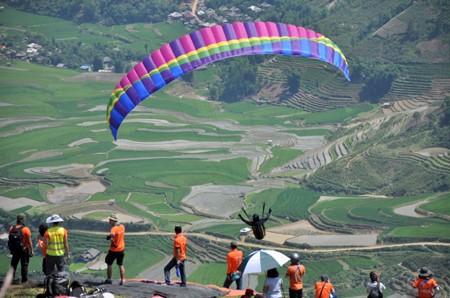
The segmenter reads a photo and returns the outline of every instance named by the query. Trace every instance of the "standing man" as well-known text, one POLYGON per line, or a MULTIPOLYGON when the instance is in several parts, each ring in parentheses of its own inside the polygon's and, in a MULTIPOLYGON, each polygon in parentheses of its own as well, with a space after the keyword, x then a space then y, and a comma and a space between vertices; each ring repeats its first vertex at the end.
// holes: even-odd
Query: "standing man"
POLYGON ((111 226, 110 234, 105 238, 110 241, 110 248, 108 253, 105 259, 105 263, 107 264, 107 278, 105 281, 106 284, 112 284, 112 265, 115 259, 120 271, 120 276, 121 280, 119 284, 123 285, 125 270, 123 264, 125 244, 124 240, 125 228, 118 220, 116 214, 111 214, 109 218, 109 223, 111 226))
POLYGON ((46 223, 53 225, 44 233, 44 245, 46 249, 46 270, 48 275, 54 273, 56 268, 56 272, 63 272, 65 264, 65 254, 70 260, 70 252, 68 244, 68 240, 67 231, 64 227, 59 226, 59 222, 63 222, 64 221, 57 213, 47 218, 46 223))
POLYGON ((303 276, 306 272, 306 271, 305 267, 300 264, 299 259, 300 258, 298 253, 293 253, 290 258, 291 258, 291 264, 288 268, 285 275, 287 278, 288 276, 290 281, 289 292, 289 297, 292 298, 302 298, 303 296, 303 287, 302 280, 303 276))
POLYGON ((14 279, 16 271, 19 262, 20 260, 21 266, 21 283, 26 283, 28 280, 28 271, 29 257, 34 256, 34 250, 31 238, 31 232, 29 228, 25 226, 26 222, 26 218, 24 213, 19 213, 16 218, 16 225, 10 227, 9 232, 9 236, 8 245, 10 252, 12 255, 11 266, 14 269, 13 278, 14 279))
POLYGON ((177 225, 174 229, 175 233, 174 244, 173 258, 169 262, 164 268, 165 279, 165 283, 170 286, 170 270, 176 266, 178 266, 180 272, 181 280, 181 287, 186 287, 186 278, 185 265, 186 259, 187 243, 187 239, 183 235, 181 226, 177 225))
POLYGON ((229 288, 231 284, 235 281, 237 290, 242 290, 242 279, 241 272, 238 271, 238 267, 242 262, 243 256, 243 252, 240 250, 238 250, 237 242, 233 240, 230 244, 230 252, 228 253, 226 258, 227 262, 227 275, 223 285, 224 288, 229 288))

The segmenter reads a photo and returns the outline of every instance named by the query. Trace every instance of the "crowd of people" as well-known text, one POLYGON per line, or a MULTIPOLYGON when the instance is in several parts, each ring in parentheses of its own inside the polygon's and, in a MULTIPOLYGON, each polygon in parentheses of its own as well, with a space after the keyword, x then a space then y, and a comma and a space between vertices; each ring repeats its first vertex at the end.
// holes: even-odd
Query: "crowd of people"
MULTIPOLYGON (((66 259, 71 259, 67 230, 59 224, 64 221, 57 213, 46 219, 46 224, 41 224, 38 230, 37 243, 43 252, 42 271, 46 276, 65 271, 66 259)), ((15 283, 27 283, 29 258, 35 256, 31 230, 26 225, 26 215, 22 213, 17 215, 16 224, 10 227, 8 245, 12 256, 11 263, 14 279, 19 262, 21 266, 21 280, 15 283)), ((104 284, 112 284, 112 266, 115 261, 119 268, 120 276, 119 285, 123 285, 125 278, 124 258, 125 254, 125 226, 119 222, 116 214, 111 214, 108 219, 111 226, 110 233, 105 239, 110 242, 110 247, 105 259, 107 266, 107 277, 104 284)), ((164 268, 165 283, 171 286, 171 269, 176 268, 177 275, 181 280, 180 287, 186 287, 186 265, 188 241, 183 234, 181 226, 177 225, 174 229, 175 235, 173 245, 173 256, 164 268)), ((240 272, 239 267, 243 261, 243 252, 238 249, 237 241, 232 241, 226 257, 227 266, 226 277, 222 287, 229 288, 234 282, 238 290, 242 290, 242 272, 240 272)), ((307 272, 305 266, 300 263, 300 257, 298 253, 293 253, 290 257, 290 263, 284 275, 289 281, 289 298, 303 298, 303 278, 307 272)), ((251 289, 246 289, 243 298, 257 297, 272 298, 283 298, 284 288, 283 281, 276 267, 266 271, 266 277, 261 294, 251 289)), ((433 273, 427 267, 421 267, 418 273, 418 278, 410 285, 414 290, 414 297, 429 298, 435 297, 441 289, 433 277, 433 273)), ((315 298, 336 298, 337 294, 328 276, 323 273, 315 284, 315 298)), ((369 298, 382 298, 387 287, 380 280, 380 274, 372 270, 369 275, 370 280, 367 284, 366 291, 369 298)))

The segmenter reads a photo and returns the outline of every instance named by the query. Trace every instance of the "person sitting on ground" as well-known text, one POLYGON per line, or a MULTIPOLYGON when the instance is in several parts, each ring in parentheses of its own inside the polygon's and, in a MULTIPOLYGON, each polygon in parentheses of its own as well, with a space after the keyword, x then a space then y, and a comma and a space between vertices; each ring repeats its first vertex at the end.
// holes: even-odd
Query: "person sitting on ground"
POLYGON ((433 273, 426 267, 422 267, 419 271, 419 274, 417 279, 412 284, 413 288, 417 290, 417 296, 415 297, 424 298, 430 298, 435 297, 439 293, 440 289, 439 285, 436 282, 433 277, 433 273))
POLYGON ((241 216, 241 214, 238 215, 243 222, 250 226, 251 226, 253 233, 256 239, 261 240, 265 237, 266 233, 264 223, 268 220, 269 220, 272 211, 270 208, 269 211, 266 217, 261 219, 258 213, 253 214, 251 222, 245 219, 241 216))
POLYGON ((42 268, 42 272, 46 275, 47 275, 46 260, 46 248, 44 244, 44 236, 48 228, 46 224, 40 224, 39 228, 38 229, 39 234, 37 236, 37 241, 39 246, 42 251, 43 255, 42 268))
POLYGON ((315 294, 315 298, 324 298, 335 297, 335 291, 333 286, 328 276, 326 275, 321 275, 320 280, 321 281, 316 282, 315 286, 316 292, 315 294))
POLYGON ((266 298, 280 298, 282 297, 283 289, 283 280, 280 276, 279 278, 279 273, 277 269, 276 268, 272 268, 267 271, 267 277, 265 281, 263 289, 263 293, 264 293, 266 298))
POLYGON ((367 293, 369 298, 381 298, 383 297, 383 293, 386 288, 384 284, 380 281, 379 277, 379 273, 373 271, 369 273, 370 281, 367 285, 366 290, 367 293))

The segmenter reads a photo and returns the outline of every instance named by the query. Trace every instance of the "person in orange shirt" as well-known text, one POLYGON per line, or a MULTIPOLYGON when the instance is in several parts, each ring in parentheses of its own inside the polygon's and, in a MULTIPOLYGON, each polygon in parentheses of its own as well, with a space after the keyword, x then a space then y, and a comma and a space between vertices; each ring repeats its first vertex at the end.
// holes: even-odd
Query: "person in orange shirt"
POLYGON ((291 264, 288 268, 285 275, 287 278, 288 276, 290 281, 289 292, 289 298, 303 298, 303 286, 302 279, 306 271, 305 267, 300 264, 299 260, 300 258, 298 253, 293 253, 290 258, 291 260, 291 264))
POLYGON ((175 232, 173 258, 169 262, 164 268, 165 282, 168 285, 170 285, 170 270, 175 267, 178 266, 181 278, 181 282, 180 287, 186 287, 186 276, 185 267, 187 247, 187 238, 183 235, 181 226, 177 225, 174 229, 175 232))
POLYGON ((417 293, 416 297, 423 298, 430 298, 435 297, 436 293, 440 291, 440 288, 432 276, 433 276, 433 273, 426 267, 422 267, 419 271, 419 275, 417 279, 414 281, 412 285, 414 289, 417 289, 417 293))
POLYGON ((241 274, 238 270, 239 265, 242 263, 243 256, 243 252, 240 250, 238 250, 237 242, 233 240, 230 244, 230 252, 228 253, 226 258, 227 262, 227 275, 223 285, 224 288, 229 288, 231 284, 235 281, 237 290, 242 290, 242 278, 241 274))
POLYGON ((110 217, 108 219, 111 226, 110 234, 105 238, 110 241, 110 247, 107 255, 105 259, 105 263, 107 264, 107 279, 103 282, 106 284, 112 284, 112 265, 115 259, 119 268, 121 281, 120 281, 119 285, 123 285, 124 278, 125 274, 125 270, 123 265, 124 255, 125 243, 124 239, 125 229, 124 225, 119 222, 116 214, 110 214, 110 217))
POLYGON ((21 241, 18 237, 17 244, 21 247, 12 247, 16 245, 10 246, 10 251, 12 255, 11 263, 11 267, 14 269, 13 274, 13 279, 14 279, 16 271, 19 262, 20 260, 21 266, 21 283, 26 283, 28 280, 28 271, 29 257, 34 256, 34 250, 31 238, 31 232, 29 228, 25 226, 26 222, 26 218, 24 213, 19 213, 16 218, 16 225, 10 227, 9 231, 9 235, 14 234, 21 236, 21 241))
POLYGON ((38 229, 39 234, 37 236, 37 241, 39 246, 42 251, 43 255, 42 268, 43 273, 46 275, 47 275, 46 264, 46 248, 44 244, 44 237, 45 233, 48 229, 47 225, 45 224, 40 224, 39 228, 38 229))
POLYGON ((328 298, 332 296, 332 294, 334 298, 334 292, 335 294, 334 288, 327 275, 322 275, 320 278, 321 281, 316 282, 315 286, 316 292, 315 297, 318 298, 328 298))

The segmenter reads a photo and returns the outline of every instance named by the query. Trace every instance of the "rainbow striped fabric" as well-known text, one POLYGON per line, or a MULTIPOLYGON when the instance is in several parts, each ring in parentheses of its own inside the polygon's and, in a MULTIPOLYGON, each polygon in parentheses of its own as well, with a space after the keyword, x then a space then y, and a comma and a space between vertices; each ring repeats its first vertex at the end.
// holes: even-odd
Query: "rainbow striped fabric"
POLYGON ((107 109, 107 121, 114 139, 117 139, 118 130, 125 117, 142 101, 175 79, 188 72, 215 61, 236 56, 260 54, 274 54, 303 57, 320 60, 331 64, 342 71, 347 79, 350 80, 347 60, 339 48, 328 38, 314 31, 288 24, 268 22, 236 22, 217 25, 187 34, 169 43, 154 51, 125 75, 116 86, 111 96, 107 109))

